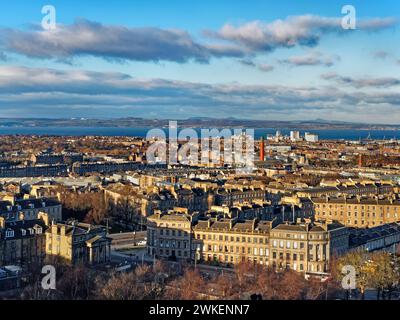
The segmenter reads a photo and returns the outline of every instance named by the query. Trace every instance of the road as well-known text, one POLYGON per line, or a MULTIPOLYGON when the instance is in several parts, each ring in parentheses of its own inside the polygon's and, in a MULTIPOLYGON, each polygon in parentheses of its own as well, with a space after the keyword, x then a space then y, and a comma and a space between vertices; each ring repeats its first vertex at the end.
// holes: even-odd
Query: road
POLYGON ((146 231, 137 231, 135 232, 117 233, 113 234, 109 234, 108 237, 112 239, 112 244, 110 245, 117 247, 121 245, 130 245, 134 246, 138 241, 142 241, 145 240, 146 236, 146 231))
MULTIPOLYGON (((147 234, 146 231, 140 232, 134 232, 119 233, 107 235, 112 239, 111 248, 111 261, 115 263, 122 264, 126 263, 131 264, 154 263, 154 258, 146 255, 146 247, 141 246, 137 246, 137 243, 145 240, 147 234)), ((233 269, 213 266, 201 264, 197 264, 196 267, 200 272, 206 275, 213 276, 223 273, 229 274, 233 272, 233 269)), ((181 266, 179 263, 172 261, 168 261, 162 260, 168 264, 170 268, 181 271, 181 266)))
POLYGON ((137 246, 138 242, 145 241, 146 237, 146 231, 141 232, 137 231, 135 232, 117 233, 113 234, 109 234, 108 237, 112 239, 111 246, 111 262, 121 264, 128 263, 130 264, 135 263, 140 263, 146 261, 145 255, 146 251, 145 246, 137 246))

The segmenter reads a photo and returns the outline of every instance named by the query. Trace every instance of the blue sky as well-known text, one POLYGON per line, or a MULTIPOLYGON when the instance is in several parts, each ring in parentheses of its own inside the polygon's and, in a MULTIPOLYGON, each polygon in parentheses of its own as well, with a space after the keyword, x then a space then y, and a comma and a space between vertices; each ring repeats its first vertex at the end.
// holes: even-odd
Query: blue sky
POLYGON ((333 1, 289 0, 283 1, 177 1, 93 1, 4 1, 0 2, 0 117, 80 117, 99 118, 131 116, 175 119, 201 116, 277 120, 323 119, 367 122, 398 123, 400 119, 400 40, 399 31, 400 5, 397 0, 333 1), (355 6, 357 19, 356 30, 341 29, 342 7, 345 3, 355 6), (42 7, 49 4, 56 8, 56 30, 49 31, 41 29, 42 7))

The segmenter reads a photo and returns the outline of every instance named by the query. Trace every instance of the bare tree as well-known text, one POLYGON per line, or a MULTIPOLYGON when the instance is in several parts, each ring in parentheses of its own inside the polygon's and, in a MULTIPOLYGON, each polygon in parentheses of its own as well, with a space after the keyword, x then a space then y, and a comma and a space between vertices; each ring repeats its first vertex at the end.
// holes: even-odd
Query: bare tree
POLYGON ((203 278, 198 271, 191 268, 187 268, 184 273, 180 278, 173 282, 169 283, 169 288, 166 294, 178 299, 187 300, 199 299, 200 295, 206 293, 205 291, 206 287, 205 282, 203 278))

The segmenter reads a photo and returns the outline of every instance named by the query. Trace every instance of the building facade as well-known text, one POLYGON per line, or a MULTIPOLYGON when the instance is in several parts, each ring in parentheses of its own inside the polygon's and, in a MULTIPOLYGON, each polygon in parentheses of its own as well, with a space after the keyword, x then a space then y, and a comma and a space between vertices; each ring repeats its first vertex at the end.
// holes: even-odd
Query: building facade
POLYGON ((274 221, 267 221, 255 219, 249 220, 240 220, 236 218, 213 218, 197 215, 190 215, 186 212, 171 211, 167 213, 159 213, 148 217, 148 237, 147 252, 151 257, 178 260, 183 260, 201 262, 218 265, 229 266, 245 261, 265 265, 278 270, 289 268, 301 272, 309 274, 324 274, 328 271, 331 258, 347 251, 349 244, 349 233, 347 228, 337 224, 302 222, 298 221, 293 224, 278 224, 274 221))
POLYGON ((283 269, 289 269, 310 274, 323 274, 328 272, 331 258, 343 254, 348 250, 349 242, 349 230, 341 225, 331 224, 305 222, 307 223, 299 223, 291 225, 287 224, 281 224, 271 230, 270 263, 272 268, 280 270, 283 269))
POLYGON ((59 221, 62 220, 62 207, 61 203, 57 200, 52 198, 39 198, 21 199, 17 199, 13 196, 5 198, 0 202, 0 217, 4 217, 8 222, 18 221, 21 213, 23 214, 25 220, 33 220, 37 219, 39 213, 44 212, 48 214, 51 220, 59 221))
POLYGON ((46 233, 46 254, 50 256, 57 256, 72 264, 87 264, 92 265, 106 263, 110 261, 111 239, 106 236, 106 229, 101 226, 94 226, 89 224, 74 222, 69 223, 53 223, 48 229, 46 233))
POLYGON ((194 247, 193 258, 205 262, 231 265, 246 261, 268 265, 269 253, 269 235, 272 223, 268 221, 257 221, 257 219, 240 221, 236 218, 231 219, 209 219, 198 222, 193 229, 194 247))
POLYGON ((147 252, 150 256, 175 260, 177 259, 186 260, 192 260, 192 241, 193 225, 199 215, 195 214, 189 214, 187 210, 183 209, 183 210, 176 209, 167 213, 157 212, 149 217, 147 219, 147 252))
POLYGON ((4 217, 0 217, 0 266, 9 265, 16 265, 27 266, 34 263, 39 264, 42 262, 45 257, 46 238, 45 234, 49 217, 47 213, 40 213, 37 219, 32 219, 26 220, 24 214, 20 213, 18 220, 11 221, 7 221, 4 217))
POLYGON ((377 197, 354 197, 350 198, 346 197, 336 198, 324 197, 326 198, 313 198, 315 214, 315 219, 323 221, 332 220, 349 227, 362 228, 372 227, 395 222, 400 222, 400 200, 392 197, 386 198, 377 197))
POLYGON ((231 205, 242 203, 246 203, 244 202, 250 203, 256 200, 266 200, 266 193, 264 189, 258 188, 245 188, 239 189, 221 188, 216 191, 215 198, 215 204, 220 205, 233 206, 231 205))

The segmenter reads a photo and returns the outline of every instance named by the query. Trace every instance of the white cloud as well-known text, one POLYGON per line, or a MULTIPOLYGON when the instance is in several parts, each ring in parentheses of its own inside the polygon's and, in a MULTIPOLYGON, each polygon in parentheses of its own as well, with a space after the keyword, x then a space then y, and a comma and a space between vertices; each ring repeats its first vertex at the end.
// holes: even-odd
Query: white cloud
POLYGON ((378 77, 380 78, 374 77, 356 78, 345 76, 341 76, 335 73, 328 73, 320 75, 322 79, 329 80, 333 80, 339 84, 352 86, 356 88, 372 87, 375 88, 386 88, 400 85, 400 79, 391 77, 378 77))
POLYGON ((324 66, 329 67, 333 66, 336 62, 340 61, 340 57, 337 55, 327 55, 317 51, 314 51, 301 55, 292 56, 286 59, 281 59, 278 61, 282 64, 293 66, 324 66))
MULTIPOLYGON (((283 20, 279 19, 271 22, 252 21, 236 27, 230 24, 226 24, 218 31, 206 30, 204 34, 218 41, 210 43, 201 43, 197 41, 186 31, 177 29, 164 29, 152 27, 133 28, 116 25, 107 25, 82 19, 70 25, 57 24, 57 29, 50 31, 40 29, 22 30, 9 28, 0 30, 0 50, 24 55, 32 58, 51 59, 58 61, 70 62, 73 58, 83 56, 93 56, 112 61, 171 61, 181 63, 193 60, 202 63, 206 63, 213 57, 246 57, 284 47, 288 48, 300 45, 311 47, 316 46, 324 35, 330 33, 350 33, 351 31, 341 29, 341 18, 333 18, 308 15, 289 17, 283 20)), ((377 31, 397 25, 397 20, 390 18, 362 19, 357 26, 362 31, 377 31)))
MULTIPOLYGON (((330 33, 348 33, 352 32, 341 27, 341 18, 324 17, 312 15, 305 15, 301 16, 290 16, 283 20, 279 19, 269 23, 258 21, 253 21, 237 26, 230 24, 226 24, 218 32, 207 30, 204 34, 219 39, 223 39, 242 46, 253 52, 267 52, 279 48, 288 48, 300 45, 310 47, 316 46, 324 35, 330 33)), ((371 19, 359 20, 357 28, 362 31, 377 31, 397 25, 398 21, 394 18, 377 18, 371 19)))
MULTIPOLYGON (((400 93, 389 91, 382 92, 344 91, 334 86, 329 87, 266 85, 244 85, 236 83, 215 84, 199 83, 158 79, 138 79, 122 73, 47 69, 20 67, 0 66, 0 116, 8 116, 14 114, 28 116, 64 116, 73 117, 124 116, 131 115, 147 117, 153 110, 159 117, 170 118, 183 118, 208 114, 215 117, 224 117, 228 114, 233 114, 238 118, 269 119, 275 118, 292 119, 302 119, 306 115, 312 118, 325 118, 333 113, 343 119, 354 117, 362 117, 378 115, 382 117, 381 110, 391 110, 386 116, 388 123, 400 115, 400 93)), ((331 74, 331 79, 336 75, 331 74)))

